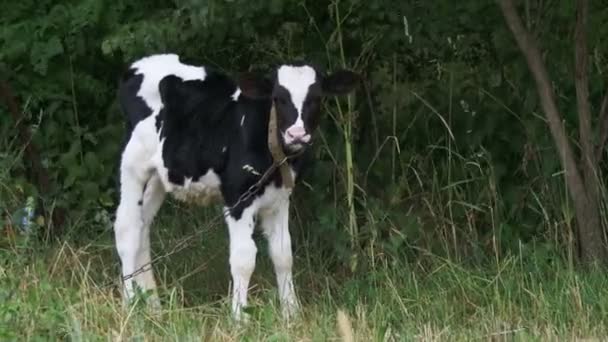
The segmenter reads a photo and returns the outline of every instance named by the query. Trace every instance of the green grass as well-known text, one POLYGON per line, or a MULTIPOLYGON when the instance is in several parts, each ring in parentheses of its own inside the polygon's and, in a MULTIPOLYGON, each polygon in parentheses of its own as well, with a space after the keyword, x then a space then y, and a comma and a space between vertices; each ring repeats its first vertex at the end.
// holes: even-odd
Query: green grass
MULTIPOLYGON (((337 310, 347 311, 357 341, 428 340, 547 340, 604 339, 608 337, 608 279, 602 271, 576 272, 559 260, 540 257, 542 253, 510 256, 484 264, 459 264, 424 251, 414 260, 392 257, 359 275, 332 269, 315 257, 314 247, 301 242, 295 254, 296 286, 303 304, 303 312, 289 325, 280 319, 272 268, 262 245, 250 295, 252 319, 247 325, 239 326, 230 320, 227 297, 229 281, 226 234, 220 225, 196 237, 188 247, 156 264, 155 271, 160 281, 164 307, 160 313, 147 312, 142 306, 124 307, 119 296, 117 258, 113 250, 111 231, 107 230, 96 236, 82 236, 63 243, 41 245, 21 238, 2 238, 0 253, 0 340, 27 340, 67 339, 74 340, 210 340, 321 341, 341 339, 336 323, 337 310)), ((203 227, 206 217, 185 212, 180 215, 173 213, 159 217, 154 235, 155 253, 169 252, 181 238, 194 232, 186 226, 203 227), (159 227, 174 226, 173 231, 159 227)), ((74 231, 86 231, 84 227, 74 227, 74 231)))

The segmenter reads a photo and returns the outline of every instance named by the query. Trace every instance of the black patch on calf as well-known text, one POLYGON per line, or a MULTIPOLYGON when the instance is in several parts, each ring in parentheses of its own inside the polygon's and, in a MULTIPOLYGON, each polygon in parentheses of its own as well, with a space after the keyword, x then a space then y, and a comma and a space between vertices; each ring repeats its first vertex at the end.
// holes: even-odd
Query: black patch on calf
POLYGON ((123 76, 122 82, 119 87, 118 95, 120 104, 123 112, 126 116, 127 134, 126 141, 130 140, 130 136, 137 123, 143 120, 151 114, 152 110, 141 97, 137 95, 141 87, 144 76, 141 74, 136 74, 136 69, 130 68, 123 76))
MULTIPOLYGON (((123 113, 125 116, 125 134, 121 146, 121 150, 123 152, 130 139, 133 131, 138 122, 142 121, 152 113, 151 109, 142 98, 137 95, 141 87, 144 75, 140 74, 136 74, 136 69, 130 68, 125 72, 119 85, 118 94, 118 100, 123 113)), ((120 183, 120 176, 118 173, 118 183, 120 183)), ((117 171, 120 172, 119 168, 117 171)))
POLYGON ((210 169, 219 174, 225 167, 227 153, 222 153, 222 148, 228 145, 235 139, 237 116, 234 108, 236 104, 231 97, 236 90, 236 85, 231 79, 224 75, 207 69, 207 76, 204 81, 198 80, 184 81, 180 78, 175 76, 167 76, 161 80, 159 87, 164 106, 157 119, 157 125, 162 127, 160 133, 161 139, 165 137, 162 154, 164 164, 168 171, 169 182, 179 185, 183 185, 187 177, 197 182, 210 169))
POLYGON ((284 132, 288 128, 296 122, 298 115, 297 110, 293 102, 289 91, 285 88, 283 86, 277 85, 275 89, 273 99, 275 102, 277 113, 281 113, 277 116, 278 126, 280 132, 284 132))
POLYGON ((322 93, 321 88, 318 81, 309 86, 308 92, 303 104, 302 111, 302 119, 304 123, 304 127, 309 134, 312 134, 319 124, 320 120, 321 99, 322 93))
POLYGON ((262 99, 270 97, 273 89, 273 82, 264 77, 252 72, 248 72, 246 73, 242 73, 239 77, 239 87, 244 95, 250 98, 257 99, 262 99))

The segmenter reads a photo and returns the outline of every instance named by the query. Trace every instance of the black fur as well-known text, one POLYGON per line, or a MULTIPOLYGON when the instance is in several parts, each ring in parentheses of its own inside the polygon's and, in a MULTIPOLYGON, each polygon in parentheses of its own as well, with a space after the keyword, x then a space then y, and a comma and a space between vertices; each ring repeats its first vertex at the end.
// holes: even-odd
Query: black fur
MULTIPOLYGON (((167 76, 159 82, 159 90, 164 107, 156 118, 156 128, 164 142, 162 156, 171 183, 182 185, 188 177, 196 181, 210 170, 219 175, 221 183, 220 189, 227 207, 234 206, 243 193, 256 183, 272 164, 273 160, 267 144, 269 114, 272 101, 276 102, 278 117, 279 131, 283 131, 295 122, 297 113, 288 92, 274 81, 274 88, 267 87, 268 82, 257 82, 249 77, 240 82, 241 94, 236 101, 232 97, 238 87, 235 81, 221 73, 206 68, 207 75, 204 80, 185 81, 174 75, 167 76), (258 174, 254 174, 242 167, 249 164, 258 174)), ((124 77, 119 92, 122 107, 127 116, 128 138, 137 123, 151 114, 151 110, 137 94, 144 78, 131 69, 124 77)), ((321 98, 324 86, 323 80, 317 80, 310 88, 303 110, 303 118, 306 130, 312 133, 318 124, 321 98)), ((308 158, 301 154, 288 162, 299 176, 308 158)), ((230 210, 230 214, 238 221, 243 211, 255 198, 249 198, 230 210)), ((268 181, 280 186, 282 181, 278 170, 268 181)), ((261 195, 264 191, 262 186, 256 195, 261 195)))
POLYGON ((143 80, 143 75, 139 74, 135 74, 136 70, 134 69, 129 69, 125 74, 119 88, 118 95, 121 108, 126 117, 126 143, 130 138, 132 132, 137 123, 151 115, 152 111, 141 97, 136 95, 141 87, 143 80))
MULTIPOLYGON (((238 87, 231 79, 220 73, 208 71, 206 80, 185 81, 175 76, 167 76, 160 81, 159 88, 164 106, 157 117, 156 127, 160 130, 161 139, 165 138, 162 154, 164 163, 168 170, 169 181, 178 185, 183 185, 186 177, 196 181, 210 169, 220 176, 221 190, 226 206, 231 207, 237 202, 240 196, 259 180, 260 176, 243 169, 243 165, 249 165, 262 175, 271 166, 273 161, 267 145, 268 124, 271 102, 270 98, 262 99, 252 99, 242 95, 235 102, 231 96, 238 87), (245 119, 241 127, 241 120, 244 114, 245 119)), ((140 114, 130 115, 131 109, 143 102, 136 95, 138 87, 127 87, 132 93, 121 97, 131 128, 146 117, 140 114)), ((230 213, 235 219, 239 219, 244 209, 255 199, 250 198, 234 208, 230 213)), ((289 162, 298 174, 302 168, 304 158, 300 156, 289 162)), ((127 85, 141 83, 140 75, 133 75, 126 80, 127 85)), ((280 176, 278 170, 269 181, 281 186, 280 176)), ((256 194, 263 194, 263 189, 256 194)), ((149 107, 145 113, 150 113, 149 107)))

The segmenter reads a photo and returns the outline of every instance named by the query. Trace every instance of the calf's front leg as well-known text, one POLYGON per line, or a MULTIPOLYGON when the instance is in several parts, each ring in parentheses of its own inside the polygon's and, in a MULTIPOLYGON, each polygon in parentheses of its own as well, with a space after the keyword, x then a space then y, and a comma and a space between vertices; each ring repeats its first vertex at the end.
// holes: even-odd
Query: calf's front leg
POLYGON ((291 241, 288 224, 289 208, 289 198, 285 198, 274 208, 260 213, 261 225, 268 240, 269 244, 269 253, 273 262, 275 270, 280 301, 284 318, 289 319, 297 312, 299 306, 295 292, 293 281, 292 270, 293 261, 291 241))
POLYGON ((235 217, 226 209, 226 221, 228 226, 230 242, 230 253, 229 260, 232 279, 232 310, 234 317, 237 321, 242 319, 242 310, 247 304, 247 296, 250 279, 255 267, 257 249, 252 236, 254 228, 254 209, 250 207, 245 209, 239 217, 235 217))

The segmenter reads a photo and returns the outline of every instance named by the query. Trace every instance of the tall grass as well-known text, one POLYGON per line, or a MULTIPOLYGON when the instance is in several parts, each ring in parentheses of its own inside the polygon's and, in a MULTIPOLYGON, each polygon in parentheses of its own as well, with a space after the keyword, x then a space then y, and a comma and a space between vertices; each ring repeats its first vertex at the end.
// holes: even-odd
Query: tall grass
MULTIPOLYGON (((321 341, 339 339, 344 334, 337 325, 337 311, 343 309, 352 326, 352 333, 356 341, 439 340, 550 340, 605 339, 608 333, 608 279, 600 271, 581 274, 574 272, 559 259, 547 260, 541 256, 512 255, 495 262, 467 266, 427 252, 421 262, 412 263, 396 260, 391 264, 378 265, 375 270, 355 277, 340 278, 314 261, 312 267, 306 266, 315 256, 313 246, 303 246, 296 253, 296 285, 304 304, 302 314, 289 324, 280 318, 271 266, 264 252, 259 256, 251 293, 251 322, 240 326, 231 321, 228 301, 227 246, 221 232, 210 230, 199 244, 156 265, 164 302, 161 312, 149 312, 142 306, 123 307, 118 292, 116 257, 110 240, 102 239, 94 243, 83 244, 76 241, 38 247, 19 244, 17 240, 4 241, 0 261, 0 338, 14 340, 51 339, 89 340, 100 339, 123 340, 269 340, 276 341, 309 340, 321 341), (183 269, 194 269, 195 265, 204 265, 189 273, 183 269)), ((154 238, 156 251, 182 236, 171 236, 171 231, 157 231, 154 238)), ((190 215, 169 213, 161 221, 185 224, 192 221, 190 215)))

